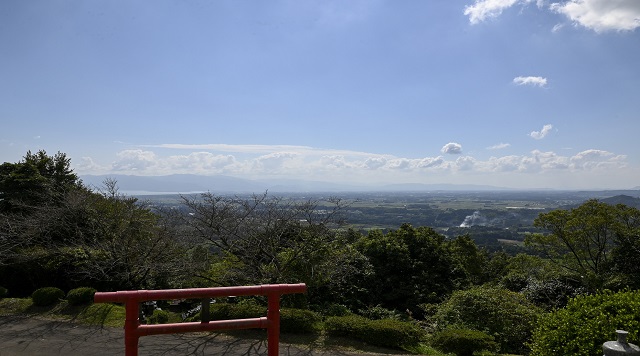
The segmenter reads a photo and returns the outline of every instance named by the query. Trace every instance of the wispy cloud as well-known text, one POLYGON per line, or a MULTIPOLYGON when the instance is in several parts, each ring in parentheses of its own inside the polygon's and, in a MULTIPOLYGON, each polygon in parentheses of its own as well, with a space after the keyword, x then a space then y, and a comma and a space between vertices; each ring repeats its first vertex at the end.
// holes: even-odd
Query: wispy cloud
POLYGON ((463 14, 469 16, 469 20, 471 24, 476 24, 486 20, 486 19, 496 17, 500 15, 503 11, 521 1, 519 0, 476 0, 474 4, 466 6, 463 14))
POLYGON ((218 152, 238 153, 257 154, 264 154, 280 152, 293 152, 301 154, 314 155, 339 155, 362 156, 370 156, 371 153, 362 152, 347 150, 332 149, 316 148, 307 146, 285 145, 253 145, 249 144, 245 145, 217 144, 159 144, 157 145, 139 145, 139 147, 150 148, 161 148, 187 150, 202 150, 218 152))
POLYGON ((535 86, 542 87, 546 86, 547 82, 547 78, 542 77, 538 76, 518 76, 513 79, 513 83, 517 85, 531 85, 535 86))
POLYGON ((486 148, 489 150, 498 150, 507 148, 511 146, 509 143, 500 143, 486 148))
POLYGON ((528 135, 531 137, 537 140, 543 139, 544 138, 550 133, 553 128, 553 125, 549 124, 547 124, 543 126, 543 128, 539 131, 533 131, 528 135))

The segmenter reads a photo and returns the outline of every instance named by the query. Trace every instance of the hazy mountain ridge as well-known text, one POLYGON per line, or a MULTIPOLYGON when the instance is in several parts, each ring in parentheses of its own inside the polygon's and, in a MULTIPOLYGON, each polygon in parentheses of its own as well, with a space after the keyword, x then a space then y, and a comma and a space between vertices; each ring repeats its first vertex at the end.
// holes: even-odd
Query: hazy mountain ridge
POLYGON ((79 176, 85 184, 92 187, 101 187, 106 179, 115 179, 121 192, 179 193, 201 192, 208 191, 231 193, 258 193, 266 191, 273 192, 330 192, 387 191, 391 192, 410 191, 463 191, 467 190, 474 191, 509 190, 508 188, 484 185, 428 184, 417 183, 377 185, 364 185, 346 184, 289 179, 252 180, 220 175, 212 176, 207 176, 184 174, 161 176, 106 175, 85 175, 79 176))

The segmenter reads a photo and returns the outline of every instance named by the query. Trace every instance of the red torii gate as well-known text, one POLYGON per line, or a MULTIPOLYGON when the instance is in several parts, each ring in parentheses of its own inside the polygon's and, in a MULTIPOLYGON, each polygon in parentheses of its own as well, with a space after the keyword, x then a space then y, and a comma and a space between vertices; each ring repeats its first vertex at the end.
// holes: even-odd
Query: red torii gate
POLYGON ((99 303, 113 302, 125 304, 126 311, 125 324, 125 356, 138 356, 138 342, 140 337, 150 335, 233 329, 266 328, 268 336, 268 356, 277 356, 279 352, 280 308, 280 296, 284 294, 306 293, 306 286, 303 282, 299 284, 276 284, 247 286, 180 289, 123 291, 111 292, 96 292, 94 298, 94 302, 99 303), (263 295, 268 297, 268 311, 266 317, 243 319, 208 321, 166 324, 141 325, 139 321, 139 302, 149 301, 177 299, 200 299, 231 296, 248 296, 250 295, 263 295))

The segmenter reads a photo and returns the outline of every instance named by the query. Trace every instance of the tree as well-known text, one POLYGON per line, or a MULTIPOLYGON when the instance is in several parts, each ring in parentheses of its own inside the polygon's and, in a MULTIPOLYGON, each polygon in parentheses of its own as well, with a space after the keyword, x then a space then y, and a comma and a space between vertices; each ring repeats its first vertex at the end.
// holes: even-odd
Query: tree
POLYGON ((466 276, 463 282, 467 282, 477 285, 484 283, 491 276, 487 273, 488 257, 486 250, 478 248, 473 239, 467 234, 456 237, 454 240, 447 242, 447 247, 452 257, 459 265, 466 276))
POLYGON ((373 267, 374 273, 369 281, 369 303, 381 303, 384 307, 392 309, 417 311, 417 304, 439 302, 449 294, 464 276, 464 271, 460 268, 456 268, 457 264, 445 246, 444 237, 432 229, 427 227, 414 228, 409 224, 403 224, 398 230, 394 230, 384 234, 379 230, 372 230, 357 243, 357 247, 369 260, 373 267))
POLYGON ((93 191, 83 186, 70 168, 70 162, 62 152, 50 157, 42 150, 36 154, 27 153, 23 161, 16 163, 6 163, 1 166, 0 187, 2 207, 0 211, 0 285, 11 287, 13 293, 25 295, 42 286, 56 286, 66 290, 79 286, 90 285, 103 289, 131 289, 169 287, 173 279, 180 279, 185 274, 180 261, 181 246, 176 242, 174 229, 148 206, 131 197, 120 195, 115 181, 106 181, 104 191, 93 191))
POLYGON ((188 233, 207 243, 211 251, 217 254, 217 262, 213 264, 210 273, 199 275, 215 285, 262 283, 281 283, 304 282, 308 285, 310 298, 316 293, 327 295, 326 287, 346 278, 347 274, 359 275, 350 266, 361 262, 356 252, 347 248, 344 239, 336 230, 343 222, 341 213, 345 203, 338 199, 330 198, 326 201, 296 201, 270 196, 266 193, 245 198, 215 195, 211 193, 205 193, 197 197, 182 197, 188 213, 184 215, 184 222, 189 228, 188 233))
POLYGON ((74 262, 76 268, 70 272, 75 279, 89 281, 91 285, 111 290, 124 289, 144 289, 165 288, 184 277, 181 261, 183 250, 177 243, 171 225, 162 221, 163 217, 155 213, 144 203, 133 197, 128 197, 118 193, 116 180, 106 180, 105 190, 91 196, 88 206, 90 210, 88 218, 92 223, 92 229, 96 233, 89 239, 78 239, 66 246, 77 251, 78 256, 74 262))
POLYGON ((5 213, 24 211, 29 211, 29 208, 43 203, 60 202, 65 192, 82 187, 81 183, 70 167, 70 159, 63 153, 58 152, 53 156, 48 156, 43 149, 34 154, 28 151, 21 162, 13 163, 4 162, 0 167, 0 212, 5 213))
POLYGON ((532 234, 525 239, 526 243, 537 248, 553 261, 581 278, 585 286, 592 290, 602 287, 607 279, 611 277, 611 271, 614 263, 611 258, 613 249, 626 241, 637 246, 640 226, 640 210, 620 205, 613 206, 594 199, 588 201, 576 208, 568 210, 557 210, 541 214, 534 220, 534 226, 543 229, 544 233, 532 234))

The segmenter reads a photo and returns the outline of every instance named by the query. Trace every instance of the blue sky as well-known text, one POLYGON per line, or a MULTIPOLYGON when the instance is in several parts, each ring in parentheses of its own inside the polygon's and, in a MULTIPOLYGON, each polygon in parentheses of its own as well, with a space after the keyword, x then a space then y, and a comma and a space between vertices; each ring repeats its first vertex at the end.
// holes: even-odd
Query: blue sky
POLYGON ((403 1, 389 0, 157 1, 119 0, 108 1, 8 0, 0 2, 0 162, 18 162, 27 151, 66 152, 78 174, 164 175, 178 173, 236 176, 246 178, 295 178, 367 185, 383 183, 452 183, 485 184, 517 188, 605 189, 640 187, 640 0, 507 0, 403 1))

